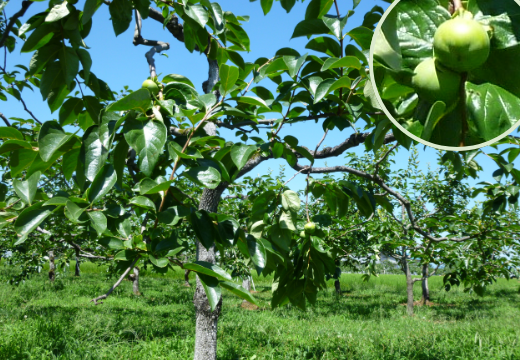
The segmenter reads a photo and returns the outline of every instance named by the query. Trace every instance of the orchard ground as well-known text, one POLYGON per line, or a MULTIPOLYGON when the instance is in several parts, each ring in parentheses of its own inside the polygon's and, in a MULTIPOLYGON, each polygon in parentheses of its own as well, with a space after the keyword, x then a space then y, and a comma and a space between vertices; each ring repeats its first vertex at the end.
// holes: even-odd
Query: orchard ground
MULTIPOLYGON (((406 296, 404 275, 382 275, 364 283, 359 274, 344 274, 341 278, 342 295, 338 297, 334 292, 333 282, 329 281, 329 290, 319 294, 317 305, 304 311, 288 306, 271 310, 269 304, 271 297, 271 279, 254 277, 260 310, 250 311, 240 307, 242 300, 224 290, 224 306, 218 329, 218 359, 436 359, 520 359, 520 281, 501 279, 488 289, 484 297, 466 293, 459 287, 445 293, 442 287, 442 276, 430 277, 433 306, 416 306, 414 318, 406 316, 406 296)), ((3 263, 0 267, 0 359, 189 359, 193 358, 195 313, 192 301, 194 288, 184 288, 183 271, 170 272, 164 276, 143 272, 140 283, 142 296, 133 296, 130 281, 125 281, 104 304, 96 306, 88 301, 103 292, 111 285, 106 281, 105 268, 92 263, 81 264, 82 277, 73 277, 74 264, 52 284, 48 281, 45 271, 17 287, 8 286, 7 281, 14 271, 3 263)), ((420 283, 415 284, 415 299, 420 300, 420 283)), ((194 285, 194 275, 190 273, 190 281, 194 285)))

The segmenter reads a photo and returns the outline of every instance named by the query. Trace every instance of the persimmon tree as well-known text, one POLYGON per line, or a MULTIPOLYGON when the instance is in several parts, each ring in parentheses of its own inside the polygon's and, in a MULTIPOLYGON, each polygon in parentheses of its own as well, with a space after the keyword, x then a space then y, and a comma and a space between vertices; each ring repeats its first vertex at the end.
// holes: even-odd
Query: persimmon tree
MULTIPOLYGON (((390 180, 387 162, 397 148, 409 149, 413 141, 396 129, 373 102, 367 68, 368 49, 383 9, 377 6, 364 15, 363 25, 346 31, 351 12, 341 14, 337 0, 310 0, 304 17, 294 29, 292 37, 310 37, 304 54, 287 47, 247 63, 239 53, 251 50, 250 40, 242 25, 248 17, 238 16, 207 0, 172 1, 162 0, 86 0, 82 6, 72 1, 49 1, 47 11, 29 16, 32 1, 22 1, 20 10, 7 20, 0 39, 0 48, 33 54, 30 63, 9 71, 4 63, 0 98, 21 102, 31 119, 12 119, 0 114, 6 126, 1 128, 2 183, 21 205, 15 208, 2 201, 0 227, 17 232, 12 247, 33 241, 35 234, 43 234, 58 241, 72 241, 85 251, 78 239, 98 244, 102 255, 117 262, 122 274, 107 292, 91 300, 100 305, 135 267, 145 265, 164 272, 188 248, 181 239, 195 236, 195 261, 182 264, 183 268, 197 273, 194 300, 196 315, 195 360, 217 358, 217 326, 222 306, 222 288, 255 304, 255 299, 216 263, 216 255, 234 249, 250 261, 259 274, 274 273, 272 307, 290 303, 304 309, 337 271, 336 259, 325 242, 331 223, 308 203, 310 194, 326 203, 329 210, 339 218, 356 211, 368 219, 379 205, 390 214, 404 206, 409 232, 431 241, 481 236, 483 229, 442 229, 449 234, 439 238, 428 233, 428 224, 416 217, 414 205, 390 180), (159 91, 151 85, 115 96, 108 84, 91 72, 93 61, 84 42, 96 20, 95 13, 100 6, 108 6, 115 35, 135 26, 133 45, 146 47, 146 65, 159 91), (237 219, 220 206, 222 194, 260 164, 281 157, 296 173, 284 183, 279 181, 256 192, 244 218, 237 219), (169 50, 171 37, 184 43, 188 53, 198 52, 206 56, 209 70, 200 95, 187 77, 163 68, 159 79, 153 56, 169 50), (361 168, 349 165, 318 166, 315 160, 353 156, 346 151, 363 147, 375 157, 373 167, 361 168), (24 100, 24 91, 38 90, 57 119, 41 122, 24 100), (313 121, 319 134, 312 145, 300 143, 296 129, 313 121), (164 25, 164 40, 146 40, 146 24, 155 20, 164 25), (59 174, 66 186, 43 193, 41 186, 59 174), (297 176, 305 177, 306 188, 303 196, 290 189, 290 181, 297 176), (332 131, 343 138, 335 147, 321 147, 332 131), (349 174, 347 180, 319 181, 320 174, 349 174), (300 235, 305 225, 312 220, 318 226, 312 235, 300 235), (78 226, 77 233, 52 225, 64 222, 78 226), (220 129, 236 130, 236 136, 221 137, 220 129), (186 180, 199 188, 199 192, 185 191, 186 180), (292 135, 283 135, 291 124, 292 135), (276 86, 274 93, 265 86, 276 86)), ((447 156, 457 173, 472 172, 472 159, 451 152, 447 156)), ((274 2, 263 0, 258 4, 267 16, 274 2)), ((293 0, 280 0, 280 4, 288 13, 297 2, 293 0)), ((353 1, 354 12, 360 1, 353 1)))

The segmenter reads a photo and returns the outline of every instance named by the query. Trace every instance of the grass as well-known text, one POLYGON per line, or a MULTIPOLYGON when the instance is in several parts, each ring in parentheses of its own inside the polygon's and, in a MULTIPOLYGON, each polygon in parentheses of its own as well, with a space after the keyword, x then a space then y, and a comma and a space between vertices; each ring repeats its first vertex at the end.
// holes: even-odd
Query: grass
MULTIPOLYGON (((258 311, 247 311, 240 307, 241 300, 225 291, 218 333, 218 356, 220 360, 249 359, 514 359, 520 359, 520 282, 502 280, 488 289, 487 294, 481 298, 456 288, 447 293, 442 289, 442 277, 431 277, 430 286, 434 306, 415 308, 415 317, 406 317, 406 297, 404 277, 397 275, 383 275, 364 284, 359 274, 344 274, 341 279, 343 294, 340 298, 334 294, 332 281, 329 289, 319 295, 317 305, 304 312, 290 306, 273 310, 269 309, 270 281, 254 277, 259 302, 263 305, 258 311)), ((108 290, 113 280, 105 280, 105 268, 86 262, 81 265, 82 277, 74 278, 72 266, 51 285, 44 273, 34 277, 18 287, 12 287, 6 284, 12 269, 0 264, 0 359, 193 359, 195 314, 192 302, 193 288, 184 288, 182 271, 171 272, 164 276, 144 273, 141 279, 141 297, 133 296, 130 282, 126 281, 101 305, 95 306, 88 301, 108 290)), ((420 286, 417 282, 415 297, 420 300, 420 286)))

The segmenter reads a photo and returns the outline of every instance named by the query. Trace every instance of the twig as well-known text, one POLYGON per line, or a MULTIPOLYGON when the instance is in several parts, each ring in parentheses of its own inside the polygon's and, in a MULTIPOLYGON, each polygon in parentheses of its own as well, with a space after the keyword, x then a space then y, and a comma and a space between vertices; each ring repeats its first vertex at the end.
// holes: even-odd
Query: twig
POLYGON ((375 166, 374 175, 377 175, 379 170, 379 168, 383 161, 385 161, 385 160, 391 152, 399 146, 399 144, 395 144, 376 162, 375 166))
POLYGON ((5 29, 3 34, 1 38, 0 39, 0 48, 4 46, 7 39, 13 27, 16 23, 17 20, 24 15, 26 11, 32 3, 32 1, 22 1, 22 5, 21 10, 20 10, 11 17, 9 22, 5 29))
POLYGON ((25 111, 29 113, 34 120, 39 124, 42 125, 42 121, 41 123, 27 107, 26 104, 21 96, 20 95, 20 100, 22 103, 25 111))
POLYGON ((120 284, 128 274, 133 268, 141 256, 137 255, 136 257, 129 267, 126 269, 118 280, 105 294, 91 300, 92 303, 93 301, 95 305, 101 304, 104 302, 97 302, 104 299, 105 299, 112 293, 114 289, 120 285, 120 284))
POLYGON ((10 127, 11 125, 10 123, 3 113, 0 112, 0 119, 1 117, 4 122, 5 122, 6 126, 10 127))

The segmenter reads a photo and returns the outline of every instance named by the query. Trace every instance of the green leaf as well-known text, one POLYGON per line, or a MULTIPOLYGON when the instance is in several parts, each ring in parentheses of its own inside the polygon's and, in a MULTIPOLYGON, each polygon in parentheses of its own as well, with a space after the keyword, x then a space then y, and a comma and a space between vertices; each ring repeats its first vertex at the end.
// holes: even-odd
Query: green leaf
POLYGON ((40 91, 43 100, 47 100, 52 95, 54 90, 67 85, 64 80, 63 68, 59 62, 54 62, 47 65, 42 75, 40 85, 40 91))
POLYGON ((75 122, 78 118, 78 116, 83 109, 83 99, 73 97, 66 100, 61 107, 59 113, 59 122, 61 126, 69 125, 75 122))
POLYGON ((209 189, 214 189, 220 184, 221 180, 221 176, 218 170, 210 166, 205 165, 191 168, 187 171, 183 172, 180 176, 186 176, 191 180, 209 189))
POLYGON ((192 225, 192 228, 201 244, 207 249, 211 248, 213 246, 215 237, 213 225, 214 225, 212 220, 206 211, 200 210, 190 214, 190 221, 192 225))
POLYGON ((129 250, 123 250, 119 252, 114 256, 114 260, 128 261, 133 259, 139 254, 135 251, 129 250))
POLYGON ((323 72, 329 69, 340 68, 350 68, 361 69, 361 65, 360 61, 357 57, 351 56, 346 56, 340 59, 334 58, 328 58, 324 63, 321 69, 322 73, 323 72))
POLYGON ((294 5, 295 5, 296 1, 297 0, 280 0, 281 6, 285 9, 288 14, 294 5))
POLYGON ((193 83, 186 77, 181 75, 175 74, 168 74, 170 75, 166 75, 162 80, 163 83, 169 83, 173 82, 182 83, 188 85, 192 88, 194 89, 195 87, 193 83))
MULTIPOLYGON (((32 164, 38 155, 38 152, 34 151, 31 149, 18 149, 11 152, 10 163, 11 175, 12 177, 16 176, 21 173, 21 172, 32 164)), ((0 150, 6 145, 7 141, 0 148, 0 150)))
POLYGON ((259 306, 259 304, 256 299, 252 296, 250 292, 245 289, 241 286, 237 284, 232 282, 223 281, 219 283, 221 287, 231 292, 237 296, 249 302, 258 306, 259 306))
POLYGON ((22 134, 22 133, 13 127, 0 127, 0 138, 5 139, 22 140, 23 142, 24 138, 22 134))
POLYGON ((330 30, 326 25, 321 19, 307 19, 298 23, 290 39, 303 36, 319 35, 328 34, 330 30))
POLYGON ((274 0, 261 0, 261 5, 264 15, 267 15, 270 11, 272 7, 273 3, 274 0))
POLYGON ((56 151, 71 139, 72 135, 67 135, 56 121, 48 121, 43 124, 38 137, 38 144, 40 152, 40 155, 43 161, 49 161, 56 151))
POLYGON ((307 57, 307 54, 304 55, 299 57, 291 56, 283 56, 283 60, 287 66, 289 74, 290 77, 294 78, 297 74, 307 57))
POLYGON ((104 237, 98 240, 98 242, 103 246, 110 249, 120 250, 125 248, 123 243, 124 242, 119 239, 111 237, 104 237))
POLYGON ((429 141, 434 128, 445 113, 446 109, 446 104, 441 101, 436 101, 432 106, 425 122, 423 131, 421 135, 421 138, 427 141, 429 141))
POLYGON ((103 3, 102 0, 86 0, 85 3, 83 11, 82 19, 82 24, 84 25, 88 23, 91 19, 93 15, 102 3, 103 3))
POLYGON ((151 97, 149 89, 142 88, 135 91, 115 102, 109 105, 106 109, 106 111, 125 111, 134 109, 139 110, 144 113, 144 112, 151 107, 151 97))
POLYGON ((89 220, 85 213, 86 208, 82 205, 83 206, 78 206, 75 202, 68 200, 70 201, 67 201, 65 210, 65 214, 72 222, 77 223, 83 223, 89 220))
POLYGON ((315 104, 319 103, 322 99, 330 93, 330 91, 331 87, 335 84, 336 80, 334 79, 326 79, 317 86, 315 93, 314 102, 315 104))
POLYGON ((240 171, 245 165, 251 156, 256 152, 257 148, 255 145, 245 145, 240 143, 239 144, 235 144, 231 147, 230 155, 233 162, 237 167, 240 171))
POLYGON ((184 8, 185 14, 189 17, 195 21, 203 28, 204 28, 209 19, 207 11, 206 11, 202 5, 189 5, 191 6, 186 5, 184 8))
POLYGON ((282 195, 282 205, 283 209, 287 211, 298 212, 300 208, 300 199, 297 193, 291 190, 286 190, 282 195))
POLYGON ((43 202, 38 202, 30 207, 26 208, 18 217, 15 222, 14 227, 15 230, 20 237, 16 242, 15 245, 18 245, 24 242, 29 234, 39 226, 47 217, 51 215, 56 206, 43 206, 43 202))
POLYGON ((373 48, 374 49, 373 56, 377 60, 395 71, 400 71, 402 60, 401 50, 397 33, 397 11, 391 11, 387 16, 380 29, 374 34, 373 43, 374 43, 373 48))
POLYGON ((111 188, 116 184, 117 176, 113 167, 112 164, 107 164, 101 168, 92 183, 88 191, 88 199, 91 204, 99 200, 109 192, 111 188))
POLYGON ((210 276, 217 279, 226 281, 227 280, 232 281, 232 277, 226 271, 214 264, 208 262, 202 261, 194 261, 196 262, 184 264, 184 269, 190 270, 204 275, 210 276))
POLYGON ((32 75, 36 74, 41 72, 48 63, 54 61, 57 57, 59 52, 62 47, 54 43, 50 43, 42 47, 34 53, 31 59, 29 66, 30 71, 28 72, 32 75))
POLYGON ((100 236, 104 233, 107 228, 107 219, 105 215, 100 211, 92 211, 87 213, 91 220, 91 226, 95 229, 98 234, 98 236, 100 236))
POLYGON ((60 206, 65 206, 69 200, 69 199, 65 197, 55 196, 48 200, 49 201, 44 202, 43 206, 53 205, 60 206))
POLYGON ((341 47, 337 41, 329 37, 317 37, 308 42, 305 48, 320 52, 325 53, 330 56, 333 56, 338 58, 341 57, 341 47))
POLYGON ((22 149, 32 150, 32 147, 30 143, 25 141, 17 140, 6 140, 0 147, 0 154, 17 150, 22 149))
POLYGON ((221 296, 221 290, 219 285, 219 281, 213 277, 204 275, 202 274, 198 274, 200 280, 203 286, 210 305, 211 311, 214 311, 220 300, 221 296))
POLYGON ((373 31, 365 27, 361 26, 360 26, 348 32, 348 35, 364 50, 370 49, 370 47, 373 35, 373 31))
POLYGON ((253 236, 249 235, 247 237, 247 244, 250 257, 257 271, 257 274, 260 275, 265 267, 266 265, 266 260, 267 256, 265 248, 262 242, 256 240, 253 236))
POLYGON ((220 66, 220 82, 222 90, 221 92, 223 96, 229 92, 235 84, 238 79, 239 75, 239 71, 238 67, 226 65, 225 63, 220 66))
POLYGON ((83 141, 80 153, 80 159, 84 166, 84 172, 85 176, 88 180, 93 181, 96 175, 105 164, 108 155, 110 138, 109 129, 107 124, 95 125, 90 127, 83 136, 83 141))
POLYGON ((71 7, 72 8, 67 1, 62 2, 64 3, 58 4, 53 6, 47 15, 44 21, 48 23, 57 21, 69 15, 70 11, 69 7, 71 7))
POLYGON ((161 192, 167 191, 171 185, 172 181, 164 181, 160 182, 153 180, 149 178, 145 178, 140 181, 139 186, 139 191, 141 195, 148 195, 155 194, 161 192))
POLYGON ((144 196, 138 196, 133 198, 132 198, 129 203, 149 210, 156 211, 155 205, 154 204, 150 199, 144 196))
POLYGON ((51 24, 42 24, 35 29, 27 39, 21 49, 21 52, 31 52, 37 50, 42 47, 49 42, 52 38, 54 34, 54 26, 51 24))
POLYGON ((486 141, 491 140, 501 135, 512 127, 520 118, 520 101, 517 97, 503 89, 493 84, 488 83, 480 85, 475 85, 466 81, 467 99, 466 103, 469 119, 474 123, 481 138, 486 141))
POLYGON ((14 179, 13 184, 14 189, 16 193, 22 201, 30 205, 31 206, 36 194, 38 188, 38 184, 41 174, 38 170, 25 181, 21 181, 17 179, 14 179))
POLYGON ((89 83, 90 70, 92 65, 92 60, 90 55, 88 51, 84 49, 78 48, 76 51, 83 68, 83 79, 84 77, 86 83, 89 83))
POLYGON ((110 13, 115 34, 117 36, 127 30, 132 20, 132 4, 130 0, 112 0, 109 6, 110 13))
POLYGON ((158 216, 159 221, 164 224, 167 225, 175 226, 181 219, 190 215, 190 209, 183 206, 174 206, 166 209, 159 213, 158 216))
POLYGON ((335 0, 311 0, 306 10, 305 18, 306 20, 315 19, 320 19, 329 12, 335 0))
POLYGON ((296 228, 294 224, 291 216, 290 213, 284 211, 281 215, 279 224, 281 229, 285 229, 293 231, 296 231, 296 228))
POLYGON ((130 147, 136 151, 138 158, 138 166, 145 176, 151 176, 158 161, 159 157, 163 152, 163 149, 166 142, 167 132, 166 126, 162 122, 151 120, 145 121, 127 120, 124 125, 124 135, 126 140, 130 147))
POLYGON ((149 258, 152 263, 153 264, 158 267, 160 268, 164 268, 165 267, 169 264, 169 260, 166 258, 155 258, 153 255, 149 254, 149 258))

